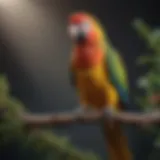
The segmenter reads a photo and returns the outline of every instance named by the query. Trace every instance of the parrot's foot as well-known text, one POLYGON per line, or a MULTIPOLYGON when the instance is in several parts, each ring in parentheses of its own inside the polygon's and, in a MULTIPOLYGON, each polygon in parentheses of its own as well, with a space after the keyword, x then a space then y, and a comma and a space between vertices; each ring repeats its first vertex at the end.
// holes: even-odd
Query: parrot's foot
POLYGON ((111 106, 107 107, 109 106, 105 107, 104 111, 103 112, 103 116, 105 117, 103 117, 105 121, 109 122, 109 124, 113 124, 115 120, 115 113, 114 109, 111 109, 114 107, 111 106))
POLYGON ((91 109, 85 108, 82 106, 78 107, 77 108, 73 110, 73 112, 75 115, 75 120, 79 120, 81 116, 82 116, 90 111, 90 110, 91 109))
POLYGON ((88 109, 84 109, 86 108, 79 106, 81 107, 77 107, 77 108, 73 110, 73 113, 78 114, 80 114, 88 112, 88 109))

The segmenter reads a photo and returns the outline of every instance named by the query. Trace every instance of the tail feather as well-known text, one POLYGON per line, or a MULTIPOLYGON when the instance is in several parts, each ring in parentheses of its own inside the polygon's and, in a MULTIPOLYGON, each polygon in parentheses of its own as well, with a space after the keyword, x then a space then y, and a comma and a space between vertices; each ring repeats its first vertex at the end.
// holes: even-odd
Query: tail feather
POLYGON ((133 160, 131 151, 130 150, 128 144, 127 138, 124 134, 119 123, 117 122, 113 122, 115 123, 111 125, 113 126, 111 126, 106 122, 103 127, 104 127, 104 130, 103 130, 105 138, 106 143, 108 148, 109 158, 111 160, 133 160))

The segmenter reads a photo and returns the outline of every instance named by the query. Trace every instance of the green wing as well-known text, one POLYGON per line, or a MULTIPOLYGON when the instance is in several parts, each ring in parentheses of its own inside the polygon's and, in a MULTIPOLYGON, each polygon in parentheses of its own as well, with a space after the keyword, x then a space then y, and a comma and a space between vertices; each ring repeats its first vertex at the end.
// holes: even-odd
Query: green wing
POLYGON ((113 48, 111 48, 111 47, 107 49, 106 56, 105 61, 106 59, 106 64, 107 70, 109 74, 109 77, 111 82, 117 90, 123 103, 129 103, 129 94, 128 83, 127 74, 122 60, 120 56, 117 51, 113 48))
MULTIPOLYGON (((110 47, 110 48, 107 49, 106 56, 105 60, 106 68, 108 72, 110 80, 113 85, 117 90, 123 103, 129 103, 129 92, 128 83, 127 74, 122 60, 120 56, 115 49, 110 47)), ((69 68, 69 80, 71 85, 75 87, 76 87, 76 76, 74 71, 71 65, 69 68)))

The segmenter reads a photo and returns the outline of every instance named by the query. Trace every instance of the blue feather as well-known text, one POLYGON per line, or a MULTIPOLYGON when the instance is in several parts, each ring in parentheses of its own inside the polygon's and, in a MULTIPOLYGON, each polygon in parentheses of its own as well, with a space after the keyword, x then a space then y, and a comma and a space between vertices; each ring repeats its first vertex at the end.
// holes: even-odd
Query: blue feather
POLYGON ((110 80, 113 85, 117 90, 123 103, 129 103, 129 93, 127 77, 126 71, 123 63, 121 59, 119 54, 117 53, 115 49, 110 48, 107 50, 106 57, 106 67, 108 71, 110 80))

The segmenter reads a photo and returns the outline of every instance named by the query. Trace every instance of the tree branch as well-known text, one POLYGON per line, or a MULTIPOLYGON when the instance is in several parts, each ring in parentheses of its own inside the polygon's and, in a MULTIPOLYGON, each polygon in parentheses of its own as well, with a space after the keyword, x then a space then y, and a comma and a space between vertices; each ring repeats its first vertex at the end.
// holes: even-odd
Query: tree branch
POLYGON ((115 115, 115 118, 116 120, 122 122, 120 123, 135 124, 140 125, 155 124, 159 124, 160 122, 160 111, 152 111, 154 112, 146 113, 140 113, 124 112, 120 112, 115 115))
POLYGON ((50 125, 54 125, 52 126, 59 125, 63 125, 77 123, 93 123, 97 122, 104 117, 102 112, 97 112, 87 113, 89 112, 81 114, 72 113, 68 113, 50 114, 37 114, 25 113, 21 113, 20 117, 21 117, 24 122, 27 126, 35 126, 50 125))
POLYGON ((123 112, 119 112, 112 115, 105 116, 103 112, 92 112, 88 113, 89 112, 81 114, 69 113, 49 114, 44 115, 36 114, 26 114, 26 113, 21 115, 23 121, 29 126, 33 126, 52 125, 63 125, 77 123, 94 123, 104 119, 105 120, 107 121, 108 120, 118 121, 122 123, 131 124, 141 125, 146 124, 156 123, 160 123, 160 112, 146 113, 141 113, 123 112))
MULTIPOLYGON (((45 114, 34 114, 25 112, 25 113, 20 112, 20 118, 25 124, 27 126, 32 128, 37 127, 49 125, 53 125, 54 126, 59 125, 57 126, 64 125, 78 123, 95 123, 101 120, 108 120, 119 121, 120 123, 133 124, 141 125, 146 124, 156 123, 160 123, 160 112, 158 111, 150 113, 140 113, 126 112, 122 111, 114 113, 115 114, 109 113, 107 115, 102 112, 101 112, 95 111, 97 112, 91 112, 83 113, 79 114, 73 113, 45 114)), ((4 110, 0 109, 0 118, 2 119, 4 116, 3 112, 7 110, 6 109, 4 110)))

